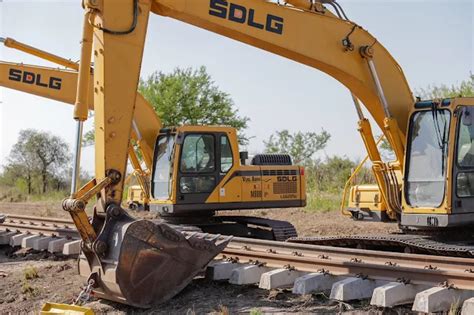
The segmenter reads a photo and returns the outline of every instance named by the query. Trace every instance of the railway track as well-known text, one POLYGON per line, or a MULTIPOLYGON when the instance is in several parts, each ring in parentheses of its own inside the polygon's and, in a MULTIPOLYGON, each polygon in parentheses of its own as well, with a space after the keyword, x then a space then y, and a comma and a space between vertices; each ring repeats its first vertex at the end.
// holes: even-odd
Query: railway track
POLYGON ((21 233, 34 234, 38 234, 50 236, 72 238, 79 238, 79 235, 72 221, 71 220, 55 218, 48 218, 31 216, 15 215, 7 215, 0 225, 0 229, 21 233))
MULTIPOLYGON (((430 287, 457 293, 474 292, 474 259, 470 258, 447 257, 428 255, 398 253, 381 251, 282 242, 237 238, 233 238, 229 244, 211 265, 214 272, 223 266, 227 268, 232 267, 224 279, 231 278, 236 269, 245 272, 245 268, 251 266, 262 269, 256 275, 263 278, 263 274, 270 271, 290 275, 298 275, 319 274, 334 278, 334 282, 342 278, 361 282, 370 281, 379 283, 382 287, 389 282, 420 289, 430 287)), ((71 220, 14 215, 8 215, 0 227, 0 238, 3 232, 10 235, 21 234, 51 236, 55 239, 59 238, 80 239, 71 220)), ((197 237, 215 237, 211 235, 198 233, 197 237)), ((256 278, 254 283, 262 282, 256 278)), ((197 232, 182 232, 188 234, 197 232)), ((295 285, 298 280, 294 279, 295 285)))
POLYGON ((258 261, 271 268, 286 268, 309 272, 318 272, 323 271, 335 275, 349 275, 380 280, 397 281, 414 284, 435 285, 442 283, 451 287, 462 289, 474 290, 474 259, 411 254, 404 254, 388 252, 312 245, 305 245, 282 242, 242 239, 243 238, 234 238, 219 257, 237 260, 242 263, 258 261))

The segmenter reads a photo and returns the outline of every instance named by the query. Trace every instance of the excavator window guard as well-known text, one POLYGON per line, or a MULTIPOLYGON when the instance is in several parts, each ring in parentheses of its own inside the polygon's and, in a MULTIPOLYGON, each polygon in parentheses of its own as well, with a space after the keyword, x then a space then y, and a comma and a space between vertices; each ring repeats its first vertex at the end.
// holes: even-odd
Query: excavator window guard
POLYGON ((211 193, 214 189, 216 184, 216 180, 215 176, 209 176, 184 176, 180 178, 180 193, 185 194, 190 194, 211 193))

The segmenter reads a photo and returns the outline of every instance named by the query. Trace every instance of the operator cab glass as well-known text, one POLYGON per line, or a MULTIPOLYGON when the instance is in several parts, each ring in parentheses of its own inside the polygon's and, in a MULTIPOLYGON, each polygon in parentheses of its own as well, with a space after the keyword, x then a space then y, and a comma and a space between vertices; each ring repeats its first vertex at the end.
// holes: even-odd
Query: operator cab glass
POLYGON ((157 140, 155 151, 155 163, 152 176, 152 195, 155 199, 160 200, 164 200, 169 199, 172 189, 172 176, 173 152, 175 139, 175 135, 168 134, 166 135, 160 135, 157 140))
POLYGON ((453 176, 456 181, 455 189, 455 193, 453 196, 454 201, 453 211, 454 213, 461 212, 470 212, 473 210, 474 202, 474 107, 470 106, 460 106, 457 111, 459 116, 458 123, 455 164, 453 171, 453 176))
POLYGON ((433 109, 433 110, 416 112, 412 116, 410 123, 408 142, 406 185, 405 193, 408 204, 413 207, 438 207, 443 203, 446 186, 446 169, 448 154, 448 146, 449 130, 451 115, 448 110, 433 109))
POLYGON ((180 177, 179 188, 181 194, 198 193, 209 193, 214 189, 216 180, 214 173, 216 168, 215 163, 215 140, 213 135, 209 134, 190 134, 185 136, 182 148, 180 162, 180 171, 183 176, 180 177))

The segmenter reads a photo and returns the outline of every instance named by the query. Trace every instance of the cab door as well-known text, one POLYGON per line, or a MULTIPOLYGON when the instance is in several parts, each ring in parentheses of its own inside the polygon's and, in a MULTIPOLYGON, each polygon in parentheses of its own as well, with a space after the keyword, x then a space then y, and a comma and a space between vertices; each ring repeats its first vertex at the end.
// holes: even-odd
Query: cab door
POLYGON ((458 117, 457 126, 455 152, 455 157, 453 163, 453 172, 454 186, 452 197, 452 214, 474 213, 474 106, 460 106, 456 111, 458 117))
POLYGON ((219 203, 227 203, 240 202, 242 199, 242 178, 239 174, 239 171, 234 167, 238 161, 234 161, 234 156, 229 137, 224 133, 217 134, 219 163, 219 203))
POLYGON ((177 204, 204 204, 210 195, 216 188, 220 175, 220 165, 218 160, 216 135, 211 133, 186 133, 182 141, 181 148, 177 184, 177 204))

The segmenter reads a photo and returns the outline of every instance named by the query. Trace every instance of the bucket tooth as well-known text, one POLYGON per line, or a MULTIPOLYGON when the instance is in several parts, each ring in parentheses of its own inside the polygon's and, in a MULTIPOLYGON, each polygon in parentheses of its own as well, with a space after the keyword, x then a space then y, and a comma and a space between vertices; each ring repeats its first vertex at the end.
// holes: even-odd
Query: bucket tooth
POLYGON ((208 240, 215 242, 221 237, 221 234, 217 234, 219 235, 216 235, 208 240))
POLYGON ((194 236, 198 234, 198 232, 195 232, 191 233, 192 234, 186 236, 186 239, 190 239, 194 237, 194 236))

